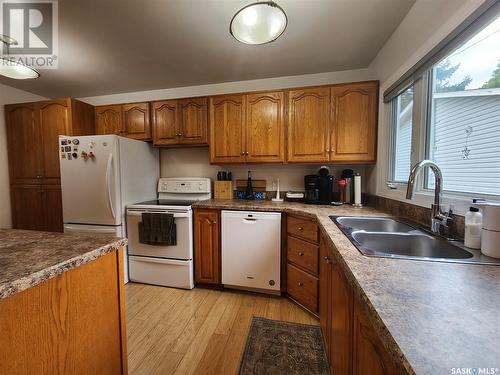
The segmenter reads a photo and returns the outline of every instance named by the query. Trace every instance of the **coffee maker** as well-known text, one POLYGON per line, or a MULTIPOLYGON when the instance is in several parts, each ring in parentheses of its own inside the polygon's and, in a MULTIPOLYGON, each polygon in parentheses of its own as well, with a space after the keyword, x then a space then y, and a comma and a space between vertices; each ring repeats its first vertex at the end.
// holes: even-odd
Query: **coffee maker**
POLYGON ((333 177, 330 173, 330 168, 323 166, 319 169, 318 174, 307 175, 304 177, 305 191, 305 195, 304 199, 305 203, 312 204, 330 204, 333 199, 333 177))

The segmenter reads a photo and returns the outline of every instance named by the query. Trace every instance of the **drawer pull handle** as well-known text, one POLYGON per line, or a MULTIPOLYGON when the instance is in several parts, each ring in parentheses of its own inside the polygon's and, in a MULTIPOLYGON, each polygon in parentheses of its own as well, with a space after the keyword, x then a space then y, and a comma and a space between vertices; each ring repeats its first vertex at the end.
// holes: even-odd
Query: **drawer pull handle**
POLYGON ((303 227, 298 227, 297 229, 300 231, 304 230, 303 229, 303 227))
POLYGON ((301 288, 304 284, 302 282, 298 282, 298 284, 301 288))
POLYGON ((298 254, 299 256, 303 256, 304 254, 304 253, 299 251, 298 254))

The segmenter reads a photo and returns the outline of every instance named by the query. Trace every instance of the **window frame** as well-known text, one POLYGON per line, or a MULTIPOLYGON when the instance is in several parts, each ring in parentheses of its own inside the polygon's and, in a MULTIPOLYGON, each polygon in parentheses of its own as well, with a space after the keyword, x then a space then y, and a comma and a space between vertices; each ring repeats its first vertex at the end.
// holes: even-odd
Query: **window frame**
MULTIPOLYGON (((429 158, 430 154, 433 109, 432 100, 433 68, 425 73, 420 79, 414 82, 412 125, 412 136, 410 160, 412 166, 421 160, 429 158)), ((390 143, 386 144, 385 164, 382 172, 384 179, 377 182, 377 194, 392 199, 406 201, 407 182, 393 181, 395 163, 393 161, 395 148, 392 143, 395 142, 391 103, 382 103, 386 114, 384 121, 387 125, 386 129, 388 133, 386 137, 390 143)), ((500 202, 500 195, 469 192, 460 192, 449 190, 443 190, 442 196, 445 209, 452 209, 455 214, 464 215, 469 209, 473 198, 482 198, 494 202, 500 202)), ((411 203, 428 208, 434 201, 434 189, 426 188, 428 172, 424 171, 419 174, 415 186, 415 192, 411 203)))

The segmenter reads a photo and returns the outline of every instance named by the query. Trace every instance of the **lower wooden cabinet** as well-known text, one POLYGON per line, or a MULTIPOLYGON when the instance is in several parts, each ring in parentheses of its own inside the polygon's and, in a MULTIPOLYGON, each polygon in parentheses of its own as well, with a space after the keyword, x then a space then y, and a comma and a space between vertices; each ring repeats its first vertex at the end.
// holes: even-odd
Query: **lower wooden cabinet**
POLYGON ((287 293, 293 298, 299 302, 305 307, 316 314, 318 309, 318 279, 308 273, 303 271, 291 264, 288 264, 287 269, 287 293))
POLYGON ((332 374, 375 375, 386 375, 397 374, 393 363, 369 321, 362 303, 357 301, 349 284, 339 264, 334 260, 331 249, 322 236, 320 242, 320 257, 319 268, 320 272, 319 291, 319 303, 320 325, 323 334, 324 342, 332 374))
MULTIPOLYGON (((77 268, 68 271, 0 301, 0 374, 97 374, 120 375, 127 374, 127 365, 125 301, 123 281, 123 254, 121 250, 112 252, 77 268)), ((76 245, 71 243, 67 246, 76 245)))
POLYGON ((382 344, 380 339, 374 331, 362 306, 359 301, 355 301, 354 306, 353 323, 354 327, 353 344, 354 348, 353 353, 353 375, 362 375, 366 374, 377 375, 391 375, 397 373, 388 354, 382 344))
POLYGON ((32 185, 21 184, 23 185, 11 185, 12 205, 12 210, 13 228, 20 229, 45 231, 58 232, 63 232, 61 186, 56 184, 32 185))
POLYGON ((194 256, 195 278, 195 282, 200 284, 217 285, 221 285, 221 256, 220 233, 220 211, 211 209, 196 209, 194 212, 194 242, 195 252, 194 256))

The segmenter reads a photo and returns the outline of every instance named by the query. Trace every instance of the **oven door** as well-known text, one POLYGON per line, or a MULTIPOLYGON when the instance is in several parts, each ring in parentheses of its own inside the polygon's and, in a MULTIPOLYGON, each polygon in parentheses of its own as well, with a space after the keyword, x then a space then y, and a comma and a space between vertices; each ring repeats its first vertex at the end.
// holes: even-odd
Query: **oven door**
POLYGON ((128 254, 132 255, 161 258, 185 260, 189 260, 193 258, 192 219, 192 211, 183 211, 181 212, 173 211, 138 209, 127 209, 127 226, 128 248, 128 254), (139 231, 138 227, 141 220, 142 213, 146 212, 157 213, 169 213, 174 215, 177 233, 177 244, 174 246, 148 245, 139 242, 139 231))

